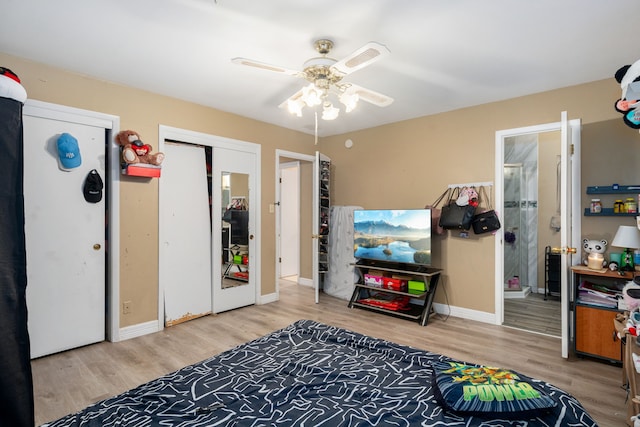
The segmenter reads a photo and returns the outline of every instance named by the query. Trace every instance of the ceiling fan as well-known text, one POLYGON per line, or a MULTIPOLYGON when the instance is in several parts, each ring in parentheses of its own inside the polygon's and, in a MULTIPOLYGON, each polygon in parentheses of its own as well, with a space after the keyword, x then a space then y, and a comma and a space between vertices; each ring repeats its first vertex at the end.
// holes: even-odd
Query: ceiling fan
POLYGON ((281 108, 287 107, 291 113, 301 117, 303 106, 311 107, 322 104, 323 110, 322 118, 327 121, 337 118, 340 110, 333 105, 329 96, 334 93, 345 107, 345 111, 350 113, 357 105, 358 101, 362 100, 381 107, 389 106, 394 100, 390 97, 385 95, 349 82, 341 81, 344 77, 375 62, 391 52, 383 45, 376 42, 369 42, 346 57, 339 61, 328 56, 333 46, 333 42, 328 39, 319 39, 314 42, 315 49, 321 56, 309 59, 303 65, 302 71, 293 70, 241 57, 233 58, 232 62, 241 65, 250 66, 274 72, 282 73, 306 79, 310 84, 299 90, 280 105, 281 108))

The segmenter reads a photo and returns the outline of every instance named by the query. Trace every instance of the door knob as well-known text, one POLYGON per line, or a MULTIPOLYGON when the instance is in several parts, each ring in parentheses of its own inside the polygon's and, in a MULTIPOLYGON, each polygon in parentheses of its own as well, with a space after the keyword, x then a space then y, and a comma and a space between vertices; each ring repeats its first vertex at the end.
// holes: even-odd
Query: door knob
POLYGON ((93 249, 95 250, 99 250, 101 247, 101 245, 97 243, 93 245, 93 249))
POLYGON ((250 236, 249 234, 249 239, 252 240, 254 239, 254 235, 252 233, 250 236))
POLYGON ((577 253, 577 249, 573 247, 559 248, 561 247, 555 247, 550 250, 554 253, 558 253, 573 254, 577 253))

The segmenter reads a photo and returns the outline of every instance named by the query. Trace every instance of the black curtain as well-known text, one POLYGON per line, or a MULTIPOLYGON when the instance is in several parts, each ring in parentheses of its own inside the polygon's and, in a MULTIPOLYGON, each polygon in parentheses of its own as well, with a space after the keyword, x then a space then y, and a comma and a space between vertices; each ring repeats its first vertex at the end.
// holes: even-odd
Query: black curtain
POLYGON ((23 168, 23 138, 22 103, 13 99, 0 97, 0 337, 0 426, 33 427, 35 423, 32 374, 30 359, 30 345, 27 327, 26 287, 26 259, 24 225, 23 168))

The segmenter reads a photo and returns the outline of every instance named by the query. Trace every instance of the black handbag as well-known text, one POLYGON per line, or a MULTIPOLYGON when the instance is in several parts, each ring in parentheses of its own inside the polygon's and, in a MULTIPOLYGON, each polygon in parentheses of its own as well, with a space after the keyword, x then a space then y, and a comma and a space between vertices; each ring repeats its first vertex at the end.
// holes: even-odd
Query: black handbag
POLYGON ((493 232, 498 230, 502 227, 498 216, 494 209, 491 206, 491 200, 487 196, 483 186, 480 189, 480 203, 483 199, 486 200, 488 209, 485 211, 478 213, 473 216, 472 223, 473 230, 475 234, 481 234, 493 232))
POLYGON ((460 206, 456 204, 457 195, 459 195, 459 188, 455 188, 451 193, 447 204, 442 207, 441 215, 439 225, 446 230, 470 230, 471 224, 475 211, 475 207, 469 204, 464 206, 460 206))

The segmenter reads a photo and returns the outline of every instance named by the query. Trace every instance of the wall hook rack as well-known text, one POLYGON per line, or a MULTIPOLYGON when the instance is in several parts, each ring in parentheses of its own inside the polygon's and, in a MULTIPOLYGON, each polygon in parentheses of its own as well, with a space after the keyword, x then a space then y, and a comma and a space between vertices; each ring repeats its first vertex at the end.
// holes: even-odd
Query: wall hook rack
POLYGON ((486 186, 490 187, 493 186, 493 182, 474 182, 470 183, 454 184, 449 184, 448 187, 450 189, 460 188, 467 187, 481 187, 486 186))

